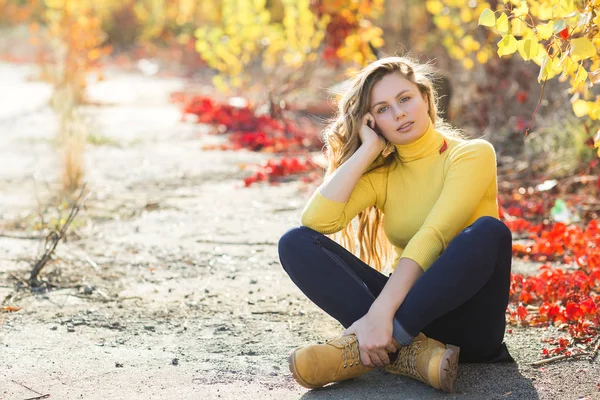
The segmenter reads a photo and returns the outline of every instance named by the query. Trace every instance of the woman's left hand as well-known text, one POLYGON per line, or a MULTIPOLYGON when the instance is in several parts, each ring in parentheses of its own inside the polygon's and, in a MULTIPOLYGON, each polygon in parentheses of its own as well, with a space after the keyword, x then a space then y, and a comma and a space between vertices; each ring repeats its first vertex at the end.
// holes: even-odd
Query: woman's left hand
POLYGON ((361 362, 366 366, 375 367, 382 367, 390 363, 388 353, 394 353, 397 349, 392 341, 393 323, 392 319, 386 314, 379 313, 375 310, 371 309, 365 316, 355 322, 344 331, 343 335, 355 334, 359 344, 361 362))

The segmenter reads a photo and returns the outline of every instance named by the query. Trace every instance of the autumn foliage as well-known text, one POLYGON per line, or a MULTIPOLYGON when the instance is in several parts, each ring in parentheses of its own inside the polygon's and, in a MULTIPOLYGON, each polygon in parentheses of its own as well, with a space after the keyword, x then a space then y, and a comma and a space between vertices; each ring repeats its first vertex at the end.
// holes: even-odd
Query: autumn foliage
POLYGON ((540 66, 538 80, 542 84, 555 77, 562 81, 568 81, 572 93, 571 103, 574 113, 579 117, 586 116, 593 120, 600 120, 600 97, 593 93, 592 86, 600 82, 600 9, 600 1, 596 0, 575 1, 571 0, 506 0, 500 1, 472 0, 467 7, 463 1, 451 0, 426 0, 427 10, 433 15, 433 20, 444 37, 442 42, 448 50, 448 54, 461 62, 466 69, 472 69, 476 63, 485 64, 494 56, 507 57, 517 54, 525 61, 531 61, 540 66), (482 31, 482 26, 488 29, 482 31))
MULTIPOLYGON (((525 276, 517 273, 511 275, 510 303, 507 311, 509 323, 537 327, 553 325, 564 331, 569 336, 548 341, 550 348, 543 348, 542 356, 571 355, 594 350, 599 345, 594 341, 600 332, 600 226, 594 212, 582 215, 583 224, 556 222, 552 221, 551 208, 559 193, 535 192, 530 195, 503 193, 500 197, 500 215, 517 240, 513 241, 513 258, 542 262, 537 276, 525 276)), ((596 190, 597 178, 588 182, 579 193, 569 194, 571 205, 588 201, 594 204, 594 196, 585 195, 596 190)))
POLYGON ((217 145, 204 145, 205 150, 245 150, 284 154, 282 158, 269 160, 257 168, 255 172, 244 180, 244 185, 248 187, 257 182, 279 183, 285 180, 300 179, 305 182, 310 182, 319 178, 320 167, 312 160, 307 152, 321 148, 315 127, 305 123, 300 127, 292 118, 274 118, 267 114, 258 115, 255 109, 249 104, 238 105, 224 104, 217 103, 209 97, 199 96, 186 96, 180 93, 175 93, 172 97, 173 101, 183 103, 183 118, 187 115, 195 116, 195 122, 214 126, 213 134, 227 135, 227 142, 217 145))

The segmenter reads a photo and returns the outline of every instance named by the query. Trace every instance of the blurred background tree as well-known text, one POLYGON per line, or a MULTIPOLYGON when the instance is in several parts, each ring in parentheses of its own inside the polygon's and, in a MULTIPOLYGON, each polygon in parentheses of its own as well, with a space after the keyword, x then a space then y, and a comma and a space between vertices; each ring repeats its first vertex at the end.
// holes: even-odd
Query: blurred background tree
POLYGON ((450 86, 454 87, 447 115, 451 122, 478 136, 484 136, 494 142, 500 156, 513 157, 523 155, 528 159, 531 171, 551 171, 558 174, 569 173, 551 166, 570 159, 569 165, 588 163, 600 119, 600 96, 597 85, 600 80, 600 0, 426 0, 277 0, 108 0, 101 2, 86 0, 0 0, 0 27, 8 28, 28 24, 39 50, 38 61, 45 71, 42 76, 55 86, 55 108, 60 104, 62 115, 69 116, 72 109, 85 101, 85 85, 92 72, 102 79, 102 61, 124 56, 129 59, 154 58, 178 66, 180 73, 215 87, 214 96, 240 95, 267 106, 274 116, 283 109, 302 110, 326 115, 333 112, 325 91, 380 55, 409 54, 423 61, 433 60, 449 84, 444 93, 449 96, 450 86))

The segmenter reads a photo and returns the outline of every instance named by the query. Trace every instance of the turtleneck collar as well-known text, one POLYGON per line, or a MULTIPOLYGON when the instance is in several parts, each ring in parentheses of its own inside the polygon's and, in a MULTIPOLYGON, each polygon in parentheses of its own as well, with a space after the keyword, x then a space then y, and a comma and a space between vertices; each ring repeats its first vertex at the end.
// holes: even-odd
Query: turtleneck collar
POLYGON ((399 145, 400 144, 395 144, 396 152, 399 157, 401 162, 408 162, 429 156, 433 154, 440 154, 440 151, 444 145, 445 137, 434 128, 434 124, 430 120, 428 129, 422 137, 411 143, 399 145))

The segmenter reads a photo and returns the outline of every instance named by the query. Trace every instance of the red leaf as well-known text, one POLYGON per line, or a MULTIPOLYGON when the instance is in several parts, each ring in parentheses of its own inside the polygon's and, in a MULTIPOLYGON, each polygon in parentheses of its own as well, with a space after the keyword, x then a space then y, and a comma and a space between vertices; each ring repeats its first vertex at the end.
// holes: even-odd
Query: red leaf
POLYGON ((521 305, 517 308, 517 314, 520 320, 525 321, 526 317, 527 317, 528 313, 525 307, 521 305))

